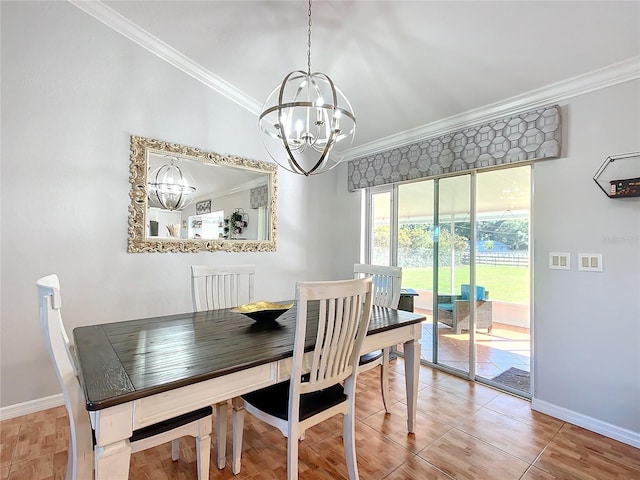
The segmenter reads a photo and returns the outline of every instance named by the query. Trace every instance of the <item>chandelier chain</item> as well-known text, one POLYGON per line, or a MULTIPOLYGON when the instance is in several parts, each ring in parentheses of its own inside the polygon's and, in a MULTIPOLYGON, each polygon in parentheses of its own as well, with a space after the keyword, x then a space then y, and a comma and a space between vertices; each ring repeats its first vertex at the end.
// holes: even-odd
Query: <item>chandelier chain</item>
POLYGON ((308 60, 308 75, 311 75, 311 27, 312 23, 311 16, 311 8, 312 0, 309 0, 308 15, 308 50, 307 54, 308 60))

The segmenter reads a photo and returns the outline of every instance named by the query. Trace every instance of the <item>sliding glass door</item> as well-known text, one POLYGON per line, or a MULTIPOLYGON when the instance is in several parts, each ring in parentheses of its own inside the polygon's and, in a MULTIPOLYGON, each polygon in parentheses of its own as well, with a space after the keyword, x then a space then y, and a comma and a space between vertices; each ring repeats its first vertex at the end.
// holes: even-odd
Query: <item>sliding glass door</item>
POLYGON ((530 396, 530 287, 529 252, 530 166, 512 168, 425 180, 385 187, 369 194, 370 262, 384 265, 395 264, 403 268, 402 288, 412 291, 415 311, 425 314, 426 320, 423 325, 422 359, 427 363, 524 396, 530 396))
POLYGON ((476 282, 483 298, 477 298, 476 319, 476 374, 478 379, 512 392, 527 396, 531 395, 530 376, 530 361, 531 343, 530 326, 530 187, 531 167, 525 166, 477 174, 476 211, 476 245, 475 260, 476 282))
POLYGON ((434 221, 434 180, 403 184, 398 186, 398 228, 397 233, 398 243, 397 252, 398 266, 402 267, 402 287, 410 290, 413 300, 414 310, 425 313, 427 319, 422 328, 423 333, 421 343, 423 361, 434 362, 433 319, 431 313, 433 302, 433 294, 434 240, 436 231, 434 221))
POLYGON ((369 228, 367 233, 368 237, 368 254, 370 264, 388 266, 392 265, 393 248, 392 245, 394 242, 392 234, 392 214, 393 210, 392 201, 392 191, 389 187, 385 189, 379 189, 368 196, 369 228))
POLYGON ((470 370, 469 308, 468 299, 463 299, 462 286, 470 284, 470 242, 472 237, 470 217, 471 207, 471 175, 464 175, 437 180, 437 209, 436 213, 438 232, 436 244, 437 254, 437 265, 435 271, 437 278, 435 295, 437 295, 436 317, 437 323, 437 354, 433 362, 468 374, 470 370))

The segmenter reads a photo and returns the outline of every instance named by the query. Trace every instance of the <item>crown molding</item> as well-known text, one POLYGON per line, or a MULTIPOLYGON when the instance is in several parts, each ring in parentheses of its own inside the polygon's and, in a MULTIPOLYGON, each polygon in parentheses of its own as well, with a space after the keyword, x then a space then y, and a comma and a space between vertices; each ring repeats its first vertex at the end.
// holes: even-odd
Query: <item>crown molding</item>
MULTIPOLYGON (((350 160, 434 137, 482 123, 490 122, 502 117, 555 103, 560 103, 572 98, 615 85, 640 78, 640 55, 621 62, 494 103, 402 132, 356 147, 340 151, 345 160, 350 160)), ((259 115, 262 107, 260 103, 232 85, 146 31, 100 1, 66 0, 71 4, 88 14, 147 50, 255 115, 259 115)))
POLYGON ((640 55, 621 62, 565 80, 519 95, 488 105, 383 138, 342 152, 345 160, 351 160, 416 142, 466 128, 471 126, 490 122, 502 117, 545 106, 551 104, 560 103, 572 98, 615 85, 640 78, 640 55))
POLYGON ((259 115, 262 105, 257 101, 232 85, 143 29, 100 1, 67 0, 68 2, 155 55, 175 67, 254 114, 259 115))

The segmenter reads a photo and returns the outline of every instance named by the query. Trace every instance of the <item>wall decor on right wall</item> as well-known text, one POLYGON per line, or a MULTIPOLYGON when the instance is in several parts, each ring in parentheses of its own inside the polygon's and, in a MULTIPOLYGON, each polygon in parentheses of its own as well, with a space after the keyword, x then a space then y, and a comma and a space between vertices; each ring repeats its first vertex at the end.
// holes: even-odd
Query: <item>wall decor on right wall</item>
POLYGON ((607 157, 596 173, 593 178, 596 183, 605 194, 610 198, 640 197, 640 152, 631 152, 607 157))

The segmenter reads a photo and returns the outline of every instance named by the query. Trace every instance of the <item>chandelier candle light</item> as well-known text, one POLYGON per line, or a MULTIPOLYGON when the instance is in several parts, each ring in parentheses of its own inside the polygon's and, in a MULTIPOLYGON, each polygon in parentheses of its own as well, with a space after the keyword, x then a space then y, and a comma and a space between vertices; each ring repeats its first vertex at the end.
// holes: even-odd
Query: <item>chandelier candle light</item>
POLYGON ((323 73, 311 73, 311 0, 309 0, 308 19, 308 32, 307 71, 297 70, 286 75, 282 84, 275 88, 267 99, 259 118, 259 124, 265 148, 274 161, 288 171, 307 176, 326 172, 333 168, 343 159, 333 148, 336 143, 348 139, 352 142, 355 131, 356 122, 352 107, 344 95, 334 84, 330 77, 323 73))

